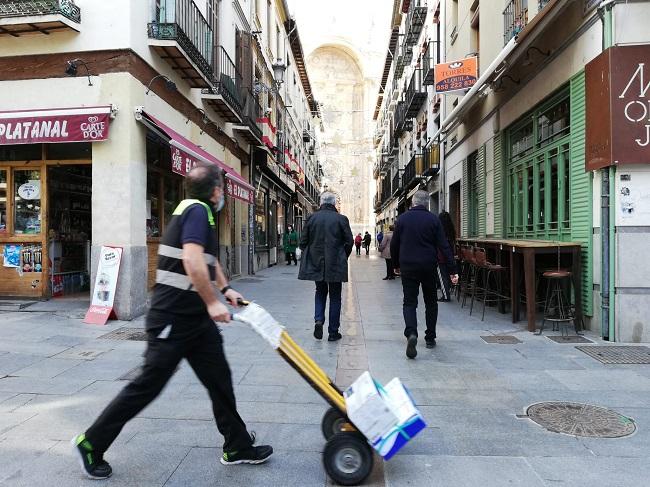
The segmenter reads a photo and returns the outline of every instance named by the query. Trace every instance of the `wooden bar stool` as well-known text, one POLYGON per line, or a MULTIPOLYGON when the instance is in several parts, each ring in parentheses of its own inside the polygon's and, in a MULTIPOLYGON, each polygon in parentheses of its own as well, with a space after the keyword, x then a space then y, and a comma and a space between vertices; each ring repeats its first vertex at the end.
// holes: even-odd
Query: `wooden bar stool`
POLYGON ((464 264, 463 272, 464 276, 463 283, 461 287, 461 294, 463 298, 461 304, 461 308, 465 306, 467 297, 472 295, 476 284, 477 272, 477 268, 475 260, 473 247, 467 246, 462 248, 462 257, 464 264))
POLYGON ((474 300, 476 295, 476 291, 482 291, 482 298, 483 304, 481 321, 484 321, 485 310, 487 302, 498 303, 510 301, 510 297, 502 292, 502 287, 503 275, 508 271, 507 267, 491 263, 487 259, 485 249, 481 248, 474 248, 474 256, 479 275, 476 280, 472 295, 472 299, 470 307, 470 316, 472 313, 474 300))
POLYGON ((571 283, 572 273, 566 270, 558 269, 544 272, 543 276, 548 282, 542 323, 538 335, 542 335, 546 320, 553 323, 552 331, 560 331, 563 336, 568 336, 568 323, 572 322, 575 318, 575 314, 570 302, 565 293, 565 287, 571 288, 571 283))

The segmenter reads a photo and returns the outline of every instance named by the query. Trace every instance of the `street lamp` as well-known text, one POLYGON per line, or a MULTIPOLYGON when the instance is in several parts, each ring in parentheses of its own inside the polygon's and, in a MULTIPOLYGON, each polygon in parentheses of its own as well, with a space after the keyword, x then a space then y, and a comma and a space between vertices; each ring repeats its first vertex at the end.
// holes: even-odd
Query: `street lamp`
POLYGON ((279 57, 272 65, 274 79, 278 89, 284 82, 284 75, 287 67, 282 61, 279 57))

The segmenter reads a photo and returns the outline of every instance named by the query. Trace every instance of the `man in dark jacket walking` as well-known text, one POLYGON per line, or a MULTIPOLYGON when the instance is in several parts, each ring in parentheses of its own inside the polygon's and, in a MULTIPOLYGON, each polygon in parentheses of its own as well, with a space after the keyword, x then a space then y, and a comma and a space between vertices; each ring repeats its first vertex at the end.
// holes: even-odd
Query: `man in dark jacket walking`
POLYGON ((328 332, 328 341, 335 341, 343 338, 339 332, 340 322, 342 282, 347 282, 348 273, 347 260, 352 251, 353 239, 348 218, 338 213, 335 206, 336 196, 332 193, 326 192, 320 196, 321 209, 309 217, 304 226, 300 241, 300 248, 303 252, 301 258, 298 279, 315 281, 316 285, 315 300, 315 318, 314 337, 322 340, 326 304, 328 293, 330 298, 328 332))
MULTIPOLYGON (((438 308, 436 279, 438 248, 442 252, 447 262, 454 263, 453 255, 442 228, 439 218, 427 209, 429 197, 426 191, 417 191, 414 196, 411 209, 398 218, 390 246, 394 267, 400 270, 401 274, 404 298, 403 303, 403 314, 405 322, 404 334, 407 339, 406 356, 412 359, 417 356, 417 313, 418 293, 421 285, 425 304, 426 327, 425 340, 428 349, 436 346, 436 328, 438 308)), ((458 278, 454 264, 450 269, 452 283, 456 283, 458 278)))

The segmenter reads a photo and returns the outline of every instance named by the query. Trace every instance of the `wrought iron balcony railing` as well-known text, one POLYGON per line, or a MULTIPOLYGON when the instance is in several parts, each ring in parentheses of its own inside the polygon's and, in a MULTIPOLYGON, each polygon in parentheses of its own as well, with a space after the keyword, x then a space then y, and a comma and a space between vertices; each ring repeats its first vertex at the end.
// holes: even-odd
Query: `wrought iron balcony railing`
POLYGON ((504 45, 506 44, 522 30, 525 26, 527 24, 528 16, 527 0, 510 0, 506 8, 503 13, 504 19, 504 45))
POLYGON ((433 85, 435 77, 435 66, 440 60, 440 43, 437 41, 430 41, 427 45, 427 47, 421 58, 422 70, 422 83, 425 85, 433 85))
POLYGON ((406 104, 405 117, 408 119, 416 117, 418 113, 427 100, 427 94, 426 87, 424 86, 422 77, 423 73, 421 68, 416 68, 414 71, 406 91, 406 104))
POLYGON ((427 13, 427 4, 426 0, 415 0, 411 1, 407 18, 406 27, 405 43, 412 46, 416 44, 422 31, 427 13))
POLYGON ((213 70, 214 65, 213 58, 213 32, 205 18, 192 0, 158 0, 156 3, 155 20, 148 24, 148 34, 149 38, 161 40, 175 40, 179 45, 207 78, 214 81, 213 70))
POLYGON ((71 0, 4 0, 0 2, 0 18, 47 15, 59 14, 77 23, 81 23, 81 9, 71 0))
POLYGON ((403 189, 401 184, 402 180, 402 176, 398 170, 394 176, 393 175, 392 182, 392 195, 397 195, 401 193, 402 189, 403 189))
POLYGON ((437 174, 440 168, 440 146, 437 144, 432 144, 424 149, 423 154, 422 165, 423 163, 422 174, 423 176, 428 177, 437 174))
POLYGON ((241 112, 243 106, 242 79, 234 64, 223 47, 218 45, 215 49, 215 71, 217 83, 216 87, 219 93, 233 106, 241 112))

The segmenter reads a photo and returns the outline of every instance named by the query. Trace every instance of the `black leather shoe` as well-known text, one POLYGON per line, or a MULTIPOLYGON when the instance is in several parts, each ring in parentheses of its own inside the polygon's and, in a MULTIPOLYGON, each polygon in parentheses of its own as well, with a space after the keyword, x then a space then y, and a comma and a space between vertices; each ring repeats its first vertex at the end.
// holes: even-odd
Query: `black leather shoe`
POLYGON ((313 334, 316 339, 322 339, 323 335, 323 322, 316 321, 315 323, 314 330, 313 334))
POLYGON ((330 333, 328 337, 328 341, 332 342, 340 340, 342 337, 342 335, 338 332, 334 333, 330 333))
POLYGON ((407 340, 406 356, 410 359, 414 359, 417 355, 416 344, 417 346, 417 336, 415 335, 410 335, 407 340))
POLYGON ((434 339, 430 339, 432 340, 426 340, 426 348, 431 349, 435 347, 436 345, 436 340, 434 339))

